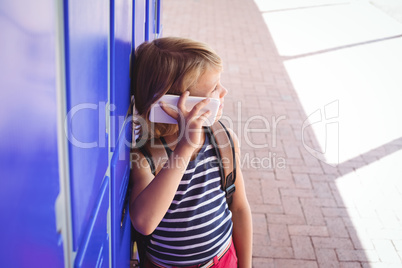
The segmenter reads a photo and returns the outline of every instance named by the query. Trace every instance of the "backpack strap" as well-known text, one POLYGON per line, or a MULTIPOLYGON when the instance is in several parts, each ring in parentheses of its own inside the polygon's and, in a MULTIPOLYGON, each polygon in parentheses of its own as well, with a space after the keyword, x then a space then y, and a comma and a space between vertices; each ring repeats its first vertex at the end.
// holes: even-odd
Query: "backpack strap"
POLYGON ((221 172, 221 185, 222 189, 225 193, 228 205, 230 205, 232 201, 232 196, 235 191, 236 169, 236 163, 234 143, 230 133, 229 132, 222 122, 219 121, 211 126, 210 131, 212 132, 211 139, 214 146, 217 154, 221 172))
POLYGON ((148 143, 143 146, 139 147, 138 148, 142 154, 143 154, 147 161, 150 167, 151 171, 154 176, 156 176, 163 167, 169 156, 171 152, 169 147, 167 145, 165 140, 161 137, 160 141, 161 143, 154 147, 153 147, 151 151, 149 147, 149 143, 148 143), (162 144, 163 146, 164 149, 162 149, 162 144))
POLYGON ((144 156, 146 159, 150 167, 152 173, 155 177, 156 170, 154 162, 152 158, 152 156, 149 151, 146 147, 147 146, 140 146, 142 147, 137 147, 144 156))

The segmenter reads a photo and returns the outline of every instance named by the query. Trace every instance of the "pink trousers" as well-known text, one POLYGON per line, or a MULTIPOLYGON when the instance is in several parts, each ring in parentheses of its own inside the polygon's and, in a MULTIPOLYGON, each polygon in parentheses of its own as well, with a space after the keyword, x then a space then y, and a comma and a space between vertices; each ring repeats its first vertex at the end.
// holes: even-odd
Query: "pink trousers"
MULTIPOLYGON (((235 248, 233 243, 232 242, 229 248, 224 255, 220 256, 215 256, 212 263, 208 265, 202 264, 204 265, 199 265, 184 267, 185 268, 211 268, 209 267, 216 268, 237 268, 237 257, 235 248)), ((164 268, 164 267, 157 264, 152 263, 150 260, 146 259, 145 262, 145 267, 148 268, 164 268)))

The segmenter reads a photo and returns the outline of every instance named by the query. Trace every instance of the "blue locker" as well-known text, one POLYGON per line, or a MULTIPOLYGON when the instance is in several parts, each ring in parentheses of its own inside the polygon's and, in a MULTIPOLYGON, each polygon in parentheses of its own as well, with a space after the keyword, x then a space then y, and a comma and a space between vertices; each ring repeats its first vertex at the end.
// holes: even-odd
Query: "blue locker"
POLYGON ((146 0, 136 0, 134 5, 133 20, 134 27, 133 28, 133 36, 134 40, 133 45, 133 49, 134 49, 143 42, 145 41, 145 33, 146 11, 146 0))
POLYGON ((129 161, 130 159, 130 147, 128 143, 131 139, 132 128, 130 123, 130 119, 128 119, 118 143, 119 145, 114 154, 111 161, 112 190, 111 192, 112 196, 111 201, 112 213, 111 217, 112 235, 112 267, 129 267, 130 253, 131 223, 128 209, 129 201, 127 193, 129 181, 130 169, 129 161))
POLYGON ((107 118, 105 114, 109 112, 108 101, 108 53, 110 8, 108 0, 90 0, 86 1, 74 0, 64 2, 64 20, 65 52, 67 100, 67 136, 69 143, 69 152, 72 224, 73 240, 73 251, 77 250, 85 235, 84 231, 90 223, 90 215, 96 205, 96 198, 101 188, 101 184, 108 167, 108 151, 107 118))
POLYGON ((160 0, 113 0, 61 1, 57 3, 47 0, 37 3, 26 2, 22 5, 10 0, 0 3, 0 23, 2 48, 0 52, 0 162, 3 177, 0 187, 0 211, 5 220, 0 221, 1 238, 0 247, 0 267, 64 267, 64 251, 76 258, 69 260, 76 267, 129 267, 130 234, 131 222, 128 213, 128 198, 127 194, 130 170, 129 162, 130 145, 132 132, 131 117, 127 116, 130 108, 129 63, 131 50, 147 39, 151 40, 160 34, 160 0), (62 148, 60 153, 58 139, 67 141, 68 166, 60 169, 67 168, 70 191, 67 200, 72 202, 58 207, 57 212, 71 222, 71 229, 62 229, 63 235, 72 236, 72 249, 68 246, 56 228, 56 200, 60 193, 59 165, 64 163, 58 155, 65 155, 62 148), (57 70, 65 70, 65 96, 56 97, 57 70), (58 47, 57 24, 64 19, 64 27, 59 34, 64 37, 64 46, 58 47), (57 114, 64 105, 65 100, 66 116, 61 122, 57 114), (57 4, 62 5, 63 19, 58 20, 57 4), (61 62, 56 60, 57 49, 65 56, 61 62), (66 206, 71 206, 71 219, 67 215, 66 206), (61 132, 61 123, 65 127, 61 132))
POLYGON ((146 30, 145 35, 145 39, 151 41, 155 38, 155 22, 156 0, 146 0, 146 27, 145 25, 146 30))
POLYGON ((0 54, 0 166, 1 173, 0 186, 0 211, 1 215, 0 228, 0 267, 64 267, 63 241, 56 228, 55 204, 59 191, 59 180, 57 128, 56 65, 55 41, 56 37, 56 11, 54 1, 46 0, 39 3, 27 1, 23 5, 15 1, 1 1, 0 6, 0 41, 1 45, 0 54))
POLYGON ((160 36, 161 32, 161 12, 160 14, 161 8, 161 0, 146 0, 146 24, 145 29, 146 27, 146 32, 145 39, 151 41, 160 36))
POLYGON ((111 109, 110 113, 111 143, 111 149, 113 152, 117 144, 119 134, 123 129, 124 124, 130 103, 130 86, 129 69, 131 49, 132 47, 133 31, 132 22, 133 2, 128 0, 116 0, 111 2, 111 23, 110 27, 111 31, 110 38, 111 36, 110 75, 111 75, 110 82, 110 97, 111 109))
POLYGON ((162 29, 161 16, 162 4, 162 0, 156 0, 156 17, 155 34, 158 38, 159 37, 162 35, 162 29))
POLYGON ((107 214, 109 207, 109 178, 105 177, 96 200, 96 204, 91 214, 91 219, 85 231, 85 235, 83 239, 79 250, 75 259, 74 268, 84 268, 89 267, 98 268, 109 267, 109 236, 107 232, 107 214))
POLYGON ((130 171, 129 166, 129 155, 131 136, 130 117, 128 117, 128 111, 130 104, 130 79, 129 74, 130 56, 132 48, 133 32, 133 2, 126 0, 116 0, 111 2, 111 6, 110 63, 110 101, 113 108, 110 112, 111 146, 111 150, 113 153, 110 164, 111 170, 111 221, 112 239, 111 243, 112 247, 112 267, 128 267, 130 257, 129 253, 130 243, 130 224, 127 228, 127 223, 131 224, 128 215, 128 203, 126 197, 129 175, 130 171))

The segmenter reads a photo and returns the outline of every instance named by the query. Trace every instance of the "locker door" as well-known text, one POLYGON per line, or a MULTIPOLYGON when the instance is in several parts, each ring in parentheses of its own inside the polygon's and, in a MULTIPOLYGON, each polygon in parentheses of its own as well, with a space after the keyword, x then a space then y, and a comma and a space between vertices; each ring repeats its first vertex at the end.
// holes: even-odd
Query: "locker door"
POLYGON ((114 151, 119 134, 123 129, 124 122, 126 118, 128 109, 130 104, 130 86, 129 69, 133 35, 132 31, 132 18, 133 6, 132 1, 126 0, 116 0, 111 2, 112 11, 111 12, 111 50, 110 63, 111 79, 110 94, 111 110, 110 108, 111 148, 114 151))
POLYGON ((145 33, 146 10, 146 1, 148 0, 136 0, 135 2, 133 18, 134 27, 133 28, 133 33, 134 41, 133 48, 135 48, 146 40, 145 37, 145 33))
POLYGON ((95 206, 91 214, 91 219, 85 231, 85 234, 82 241, 81 246, 75 259, 74 267, 79 268, 93 267, 96 268, 104 268, 109 267, 109 237, 107 231, 107 215, 109 207, 109 178, 105 177, 95 202, 95 206))
POLYGON ((66 135, 68 139, 70 184, 73 245, 73 251, 83 251, 89 245, 83 238, 88 236, 85 232, 92 223, 90 217, 99 205, 97 201, 108 166, 108 140, 106 116, 108 109, 108 53, 109 31, 109 0, 91 0, 85 1, 73 0, 64 2, 63 10, 64 14, 66 82, 67 113, 66 122, 66 135))
POLYGON ((162 30, 161 19, 162 0, 146 0, 146 14, 145 39, 151 41, 156 38, 160 38, 162 30))
POLYGON ((0 229, 0 267, 64 267, 63 243, 56 227, 55 206, 56 198, 59 192, 59 177, 57 131, 56 63, 55 41, 56 37, 56 9, 53 1, 47 0, 36 2, 27 1, 22 5, 18 1, 1 1, 0 8, 0 41, 1 45, 0 54, 0 166, 1 173, 0 186, 0 210, 1 214, 0 229))
POLYGON ((157 38, 161 37, 162 33, 161 13, 162 9, 162 0, 156 0, 156 7, 155 28, 155 34, 157 38))
POLYGON ((130 149, 127 143, 131 140, 131 135, 132 129, 130 123, 127 123, 124 128, 118 143, 119 145, 114 154, 111 161, 111 175, 114 180, 112 183, 112 197, 111 201, 112 213, 111 221, 112 229, 112 267, 129 267, 130 254, 131 222, 129 215, 129 201, 127 193, 129 181, 130 169, 129 163, 130 157, 129 155, 130 149))
POLYGON ((130 170, 129 165, 129 156, 131 136, 131 127, 129 123, 132 120, 128 113, 130 102, 130 93, 129 62, 132 47, 133 33, 132 25, 133 17, 133 5, 132 1, 126 0, 114 0, 111 5, 111 67, 110 65, 111 75, 110 98, 112 107, 110 120, 111 138, 113 155, 111 159, 111 221, 112 239, 111 243, 112 247, 112 267, 129 267, 130 254, 130 229, 131 223, 128 213, 128 201, 126 197, 130 170))
POLYGON ((156 29, 155 31, 156 23, 155 25, 156 10, 157 12, 156 5, 156 0, 146 0, 146 27, 145 25, 146 30, 145 35, 145 39, 151 41, 156 38, 155 37, 156 29))

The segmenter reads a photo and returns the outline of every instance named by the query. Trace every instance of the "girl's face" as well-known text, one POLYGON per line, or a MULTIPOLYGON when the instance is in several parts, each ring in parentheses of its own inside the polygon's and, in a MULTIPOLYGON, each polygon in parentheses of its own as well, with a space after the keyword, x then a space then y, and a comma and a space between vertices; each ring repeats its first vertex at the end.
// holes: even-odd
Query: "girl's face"
POLYGON ((220 104, 216 120, 220 119, 223 113, 224 101, 224 97, 229 91, 221 85, 220 81, 221 71, 213 68, 208 68, 204 73, 199 79, 195 87, 190 90, 190 96, 206 97, 220 99, 220 104))

